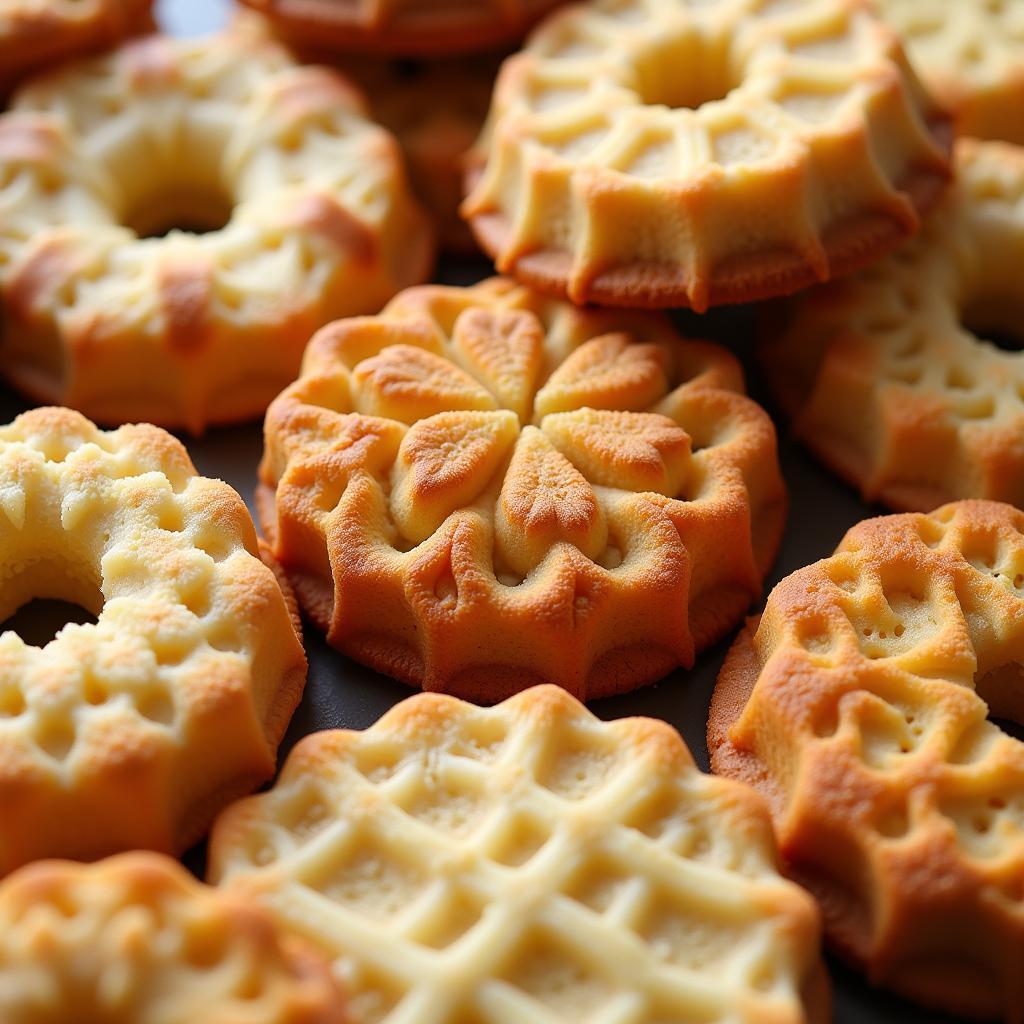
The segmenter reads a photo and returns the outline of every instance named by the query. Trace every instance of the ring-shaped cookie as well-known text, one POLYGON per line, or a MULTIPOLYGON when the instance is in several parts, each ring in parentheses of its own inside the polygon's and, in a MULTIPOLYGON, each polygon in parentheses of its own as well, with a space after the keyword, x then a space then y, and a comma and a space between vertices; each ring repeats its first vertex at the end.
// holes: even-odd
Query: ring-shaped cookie
POLYGON ((957 181, 920 234, 893 255, 853 277, 788 300, 767 316, 760 354, 766 377, 793 421, 796 434, 826 462, 861 489, 864 496, 899 509, 927 511, 947 501, 973 496, 1024 505, 1024 284, 1024 149, 1005 144, 961 139, 956 148, 957 181), (1006 351, 985 339, 986 332, 1005 333, 1015 350, 1006 351))
POLYGON ((98 617, 94 624, 68 624, 44 647, 29 646, 12 630, 0 635, 0 875, 28 861, 45 857, 89 859, 136 847, 179 853, 200 838, 217 810, 273 773, 278 744, 303 690, 306 664, 290 605, 273 571, 262 561, 253 524, 241 499, 226 483, 198 476, 179 442, 161 429, 142 424, 104 433, 71 409, 35 409, 0 430, 0 621, 33 598, 57 598, 78 603, 98 617))
POLYGON ((16 93, 10 112, 0 116, 0 300, 3 304, 2 371, 34 399, 71 405, 102 422, 147 421, 199 431, 207 424, 256 416, 297 371, 304 343, 319 326, 340 315, 376 311, 396 290, 426 277, 432 252, 430 232, 409 191, 400 153, 393 137, 364 118, 362 99, 340 75, 325 68, 297 66, 282 47, 242 29, 206 39, 178 41, 155 36, 34 80, 16 93), (174 229, 162 237, 141 237, 178 225, 214 228, 203 235, 174 229))
POLYGON ((786 870, 815 894, 823 910, 827 935, 840 951, 862 965, 871 980, 946 1012, 1018 1022, 1024 1015, 1024 745, 987 716, 1024 722, 1024 513, 998 502, 965 501, 944 506, 930 515, 914 513, 868 520, 851 529, 833 555, 786 578, 772 591, 761 619, 742 632, 722 668, 712 703, 708 739, 714 771, 750 782, 769 799, 786 870))
POLYGON ((920 214, 936 202, 949 176, 945 118, 926 97, 909 68, 894 32, 875 18, 865 0, 729 0, 708 5, 673 0, 597 0, 555 13, 532 35, 523 52, 506 61, 494 94, 489 124, 474 154, 463 214, 501 271, 579 302, 632 306, 708 306, 785 294, 867 264, 917 231, 920 214))

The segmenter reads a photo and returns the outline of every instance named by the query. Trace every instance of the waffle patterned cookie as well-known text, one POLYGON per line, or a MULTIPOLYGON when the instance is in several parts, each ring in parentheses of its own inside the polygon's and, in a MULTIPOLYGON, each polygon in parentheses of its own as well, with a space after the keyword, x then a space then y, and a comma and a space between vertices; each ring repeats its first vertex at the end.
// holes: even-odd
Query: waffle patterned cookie
POLYGON ((1020 668, 1024 646, 1024 514, 1002 503, 967 501, 944 506, 930 515, 909 514, 866 521, 850 531, 833 556, 787 577, 771 594, 760 624, 742 633, 722 669, 711 710, 709 744, 714 770, 753 783, 770 801, 782 854, 793 874, 819 898, 832 942, 866 968, 871 980, 946 1011, 1017 1021, 1024 1019, 1024 917, 1024 745, 987 718, 988 714, 1024 721, 1020 668))
POLYGON ((240 31, 202 40, 180 41, 152 37, 30 83, 16 94, 12 111, 0 117, 0 293, 6 313, 1 352, 5 374, 34 398, 71 405, 102 421, 144 420, 199 430, 206 424, 256 416, 296 372, 305 343, 316 328, 337 316, 376 311, 396 290, 425 278, 432 251, 427 223, 411 198, 394 138, 365 119, 361 99, 341 76, 325 68, 296 66, 284 49, 252 33, 240 31), (172 226, 212 228, 205 235, 173 229, 165 237, 147 237, 172 226))
POLYGON ((786 511, 772 424, 762 410, 739 393, 743 381, 736 361, 717 345, 681 340, 667 320, 651 313, 582 311, 500 278, 467 289, 428 287, 403 291, 379 317, 345 320, 324 329, 309 344, 301 377, 268 410, 259 507, 264 528, 312 620, 347 654, 413 685, 491 703, 537 682, 555 682, 582 698, 620 692, 659 678, 733 627, 756 594, 777 548, 786 511))
POLYGON ((747 788, 699 773, 678 734, 664 723, 638 718, 603 724, 558 687, 536 687, 488 711, 439 695, 419 695, 399 704, 367 732, 322 732, 300 741, 273 791, 235 804, 217 822, 211 844, 211 878, 255 896, 275 917, 337 958, 355 1024, 503 1024, 514 1021, 610 1024, 727 1020, 757 1024, 828 1020, 828 991, 818 954, 817 913, 809 896, 777 875, 771 827, 762 805, 747 788))
POLYGON ((788 301, 767 318, 761 354, 766 377, 794 421, 795 432, 824 460, 859 487, 867 500, 881 500, 894 508, 927 511, 952 498, 983 497, 1024 505, 1024 358, 1019 351, 1004 351, 983 339, 986 331, 1007 331, 1021 339, 1024 250, 1024 149, 1000 143, 960 140, 957 145, 957 183, 919 237, 860 275, 788 301))
POLYGON ((32 859, 51 856, 90 859, 133 847, 179 852, 202 836, 217 810, 268 777, 274 769, 276 748, 302 692, 306 666, 291 610, 273 571, 260 561, 255 531, 241 498, 224 483, 197 476, 181 444, 162 430, 142 424, 104 433, 70 409, 36 409, 0 430, 0 622, 32 598, 57 598, 78 603, 99 617, 94 624, 68 625, 42 648, 26 645, 13 630, 0 636, 0 875, 32 859))
POLYGON ((266 913, 234 896, 199 884, 175 862, 156 854, 133 852, 91 866, 50 861, 28 866, 0 884, 0 1016, 5 1024, 60 1024, 94 1022, 106 1024, 346 1024, 343 996, 322 956, 300 941, 280 934, 266 913))
POLYGON ((489 50, 516 42, 537 19, 556 6, 562 0, 241 0, 248 6, 267 16, 281 33, 296 42, 358 53, 369 51, 397 56, 451 55, 489 50))
POLYGON ((51 63, 111 45, 131 33, 144 31, 152 27, 151 0, 0 0, 0 96, 4 95, 18 79, 51 63))
POLYGON ((896 36, 871 15, 864 0, 727 0, 693 5, 682 0, 594 0, 552 15, 500 72, 487 129, 475 152, 469 180, 475 184, 462 209, 480 241, 503 272, 576 301, 633 306, 707 306, 784 294, 868 263, 917 230, 920 213, 935 203, 948 178, 945 121, 924 95, 905 61, 896 36))
POLYGON ((958 0, 954 4, 944 0, 874 0, 880 14, 903 38, 911 60, 931 93, 954 114, 958 131, 970 136, 998 139, 1024 144, 1024 2, 1020 0, 958 0))

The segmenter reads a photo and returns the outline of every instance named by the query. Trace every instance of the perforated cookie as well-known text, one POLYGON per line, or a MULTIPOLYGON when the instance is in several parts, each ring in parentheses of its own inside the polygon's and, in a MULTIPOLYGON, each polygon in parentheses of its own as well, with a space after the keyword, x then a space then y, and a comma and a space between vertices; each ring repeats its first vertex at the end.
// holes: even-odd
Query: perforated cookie
POLYGON ((958 0, 954 4, 943 0, 874 0, 880 15, 900 33, 916 70, 937 100, 954 115, 957 131, 971 137, 1002 139, 1024 145, 1024 2, 1020 0, 958 0))
POLYGON ((944 506, 930 515, 910 514, 869 520, 851 529, 833 556, 792 574, 774 589, 761 620, 741 633, 722 670, 712 704, 708 738, 714 770, 751 783, 769 798, 786 870, 818 896, 831 942, 865 969, 870 979, 944 1011, 1012 1021, 1024 1020, 1024 913, 1024 745, 991 720, 991 715, 1024 721, 1024 514, 1000 503, 966 501, 944 506))
POLYGON ((799 296, 777 308, 767 320, 760 352, 766 377, 793 420, 795 433, 870 500, 880 500, 895 508, 927 511, 952 498, 979 497, 1024 504, 1024 278, 1024 149, 1004 144, 959 140, 956 149, 957 182, 919 236, 890 257, 854 277, 799 296), (1006 332, 1008 351, 985 339, 990 331, 1006 332))
POLYGON ((463 214, 501 271, 575 301, 628 306, 709 306, 786 294, 868 263, 917 231, 920 213, 935 204, 948 176, 945 118, 924 94, 903 56, 896 35, 873 16, 865 0, 721 0, 693 5, 683 0, 594 0, 554 14, 533 35, 522 53, 505 62, 495 91, 489 123, 475 153, 463 214))
POLYGON ((293 614, 274 572, 260 560, 255 531, 241 498, 223 482, 197 476, 181 443, 157 428, 139 424, 104 433, 70 409, 36 409, 0 429, 0 622, 32 598, 58 598, 77 603, 98 616, 95 624, 69 624, 42 648, 27 645, 13 630, 0 633, 0 875, 30 860, 52 856, 91 859, 132 847, 180 852, 201 836, 218 810, 271 775, 278 744, 302 692, 306 666, 293 614))
POLYGON ((10 111, 0 117, 0 296, 5 314, 0 352, 4 374, 36 400, 68 404, 105 423, 141 420, 198 431, 208 424, 255 417, 296 373, 305 343, 316 329, 335 317, 377 311, 397 290, 426 278, 432 255, 431 230, 409 191, 397 142, 366 118, 362 98, 344 78, 327 68, 298 66, 284 49, 257 33, 238 30, 204 39, 178 40, 152 37, 35 80, 17 92, 10 111))
POLYGON ((24 868, 0 884, 0 1016, 6 1024, 251 1024, 345 1024, 344 997, 324 958, 306 943, 279 932, 266 912, 230 893, 198 884, 178 863, 157 854, 132 852, 90 866, 54 861, 41 862, 24 868))
POLYGON ((377 317, 341 321, 322 330, 307 348, 302 375, 268 410, 259 506, 263 525, 311 618, 344 653, 411 684, 492 702, 537 682, 555 682, 582 697, 627 690, 693 661, 694 653, 731 629, 755 597, 779 542, 786 508, 772 424, 760 408, 738 393, 743 384, 736 360, 714 344, 682 340, 667 320, 653 314, 582 311, 500 278, 468 289, 429 287, 404 291, 377 317))
POLYGON ((664 723, 638 718, 603 724, 559 688, 538 686, 488 711, 438 695, 418 695, 398 705, 367 732, 323 732, 300 741, 272 792, 233 805, 217 822, 211 842, 210 877, 229 888, 240 884, 279 919, 333 955, 349 990, 355 1024, 495 1024, 514 1021, 616 1024, 695 1021, 798 1022, 828 1019, 827 983, 817 953, 817 912, 806 894, 777 876, 771 827, 760 803, 747 788, 699 773, 677 733, 664 723))

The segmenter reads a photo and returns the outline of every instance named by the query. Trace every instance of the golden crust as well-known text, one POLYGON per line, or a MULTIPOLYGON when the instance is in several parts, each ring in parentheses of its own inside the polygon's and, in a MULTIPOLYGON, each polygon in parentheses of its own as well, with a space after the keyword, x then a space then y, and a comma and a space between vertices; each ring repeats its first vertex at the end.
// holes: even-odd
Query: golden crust
POLYGON ((198 884, 179 864, 158 854, 130 852, 89 866, 61 861, 43 861, 25 867, 0 884, 0 1011, 4 1024, 61 1024, 73 1020, 129 1021, 136 1024, 345 1024, 344 998, 326 960, 311 945, 278 930, 269 914, 233 893, 198 884))
POLYGON ((302 375, 268 410, 258 506, 262 524, 306 611, 338 649, 410 684, 492 702, 537 682, 556 682, 582 698, 620 692, 656 679, 729 631, 756 595, 780 540, 786 505, 771 423, 761 409, 738 393, 743 383, 736 361, 717 345, 683 340, 656 314, 580 310, 499 278, 466 289, 429 287, 403 291, 378 317, 342 321, 320 331, 307 348, 302 375))
POLYGON ((282 47, 242 27, 206 40, 176 41, 156 36, 128 44, 108 55, 37 79, 20 89, 0 123, 0 201, 0 296, 5 308, 3 351, 5 373, 35 400, 71 405, 106 423, 140 419, 199 432, 207 425, 255 416, 296 372, 309 334, 334 317, 376 311, 396 291, 427 276, 432 255, 430 230, 410 195, 398 147, 390 135, 365 119, 363 99, 345 79, 327 68, 298 66, 282 47), (213 227, 204 235, 172 229, 165 237, 139 237, 177 223, 213 227))
POLYGON ((985 718, 993 714, 1021 721, 1020 666, 1024 626, 1024 513, 1000 503, 962 500, 931 513, 890 516, 867 521, 851 529, 833 556, 792 574, 773 590, 762 617, 741 634, 722 669, 711 710, 708 740, 714 770, 751 783, 768 798, 787 871, 819 897, 829 939, 878 983, 945 1011, 1017 1021, 1024 1017, 1024 987, 1019 970, 1024 941, 1019 905, 1024 888, 1024 841, 1020 814, 1024 795, 1024 746, 985 718))
POLYGON ((249 7, 267 17, 281 34, 295 43, 344 52, 385 54, 395 56, 449 56, 490 51, 515 42, 539 19, 562 0, 448 0, 268 0, 241 0, 249 7))
POLYGON ((956 149, 957 182, 917 239, 865 272, 780 304, 766 318, 759 351, 766 378, 793 422, 794 432, 834 469, 860 489, 866 500, 880 500, 895 508, 926 511, 948 501, 971 496, 1024 504, 1024 376, 1018 352, 1003 352, 974 333, 969 325, 1019 332, 1021 263, 1024 258, 1024 149, 1006 144, 960 139, 956 149))
POLYGON ((751 1024, 791 1024, 829 1020, 828 987, 818 954, 817 911, 808 896, 779 877, 769 821, 762 804, 748 788, 699 773, 678 734, 663 722, 638 717, 603 724, 559 687, 535 687, 490 710, 426 693, 401 702, 366 732, 328 731, 300 740, 271 792, 239 802, 219 817, 210 843, 209 877, 230 891, 236 887, 335 958, 350 990, 352 1020, 390 1022, 412 1019, 427 1006, 436 1024, 467 1020, 611 1021, 628 1005, 638 1020, 728 1019, 751 1024))
POLYGON ((937 202, 949 177, 947 120, 922 93, 893 33, 871 16, 863 0, 794 3, 781 8, 761 0, 736 0, 696 10, 671 0, 602 1, 572 6, 548 19, 520 54, 507 60, 498 79, 488 126, 472 157, 463 214, 500 270, 575 301, 642 307, 690 306, 694 309, 785 294, 867 264, 918 230, 920 214, 937 202), (683 65, 704 70, 691 81, 669 71, 683 65))
POLYGON ((0 635, 0 792, 5 810, 0 835, 0 875, 41 856, 91 859, 132 847, 179 853, 200 838, 219 809, 272 774, 276 750, 303 689, 306 668, 292 599, 284 596, 272 562, 262 563, 253 524, 239 496, 223 482, 197 476, 181 443, 158 428, 137 424, 104 434, 71 409, 35 409, 0 429, 0 530, 4 538, 0 580, 0 620, 34 597, 57 597, 79 603, 99 616, 95 625, 67 625, 45 648, 28 647, 14 631, 0 635))

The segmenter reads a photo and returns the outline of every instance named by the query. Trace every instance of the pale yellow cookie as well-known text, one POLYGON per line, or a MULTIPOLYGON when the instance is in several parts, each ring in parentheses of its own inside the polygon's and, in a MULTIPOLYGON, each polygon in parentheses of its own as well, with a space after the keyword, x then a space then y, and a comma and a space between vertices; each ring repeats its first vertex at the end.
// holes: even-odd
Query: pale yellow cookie
POLYGON ((920 235, 891 256, 855 276, 806 293, 779 305, 766 320, 760 353, 765 376, 793 420, 795 433, 818 455, 858 487, 867 500, 880 500, 895 508, 927 511, 946 501, 968 497, 992 498, 1024 506, 1024 355, 1019 350, 1024 341, 1024 151, 1008 144, 960 139, 956 150, 957 181, 920 235), (1017 349, 1007 351, 984 339, 988 331, 1005 332, 1017 349))
POLYGON ((1021 667, 1024 648, 1024 513, 1001 503, 966 501, 944 506, 930 515, 909 514, 869 520, 851 529, 833 556, 788 576, 771 594, 762 618, 742 633, 723 667, 712 704, 708 738, 714 770, 751 783, 769 799, 785 866, 820 900, 828 936, 843 953, 861 965, 873 984, 884 985, 942 1011, 1015 1022, 1024 1019, 1024 752, 1024 745, 989 719, 992 715, 1024 722, 1021 667))
POLYGON ((303 1024, 345 1024, 344 996, 325 959, 307 943, 280 932, 268 914, 239 896, 200 885, 178 863, 157 854, 132 852, 89 866, 60 861, 45 861, 23 868, 0 884, 0 1018, 7 1024, 303 1024))
POLYGON ((315 329, 337 316, 376 311, 396 291, 427 276, 432 256, 431 232, 408 187, 400 152, 392 136, 366 119, 362 98, 342 76, 327 68, 298 66, 284 48, 253 32, 235 31, 197 41, 149 37, 27 84, 15 94, 10 112, 0 116, 0 294, 5 314, 0 352, 4 374, 35 399, 72 405, 101 422, 138 419, 191 429, 256 416, 297 371, 303 347, 315 329))
POLYGON ((500 271, 575 301, 635 307, 710 306, 788 293, 867 264, 918 231, 921 213, 934 205, 949 178, 946 119, 922 90, 904 57, 896 34, 873 15, 866 0, 727 0, 695 4, 679 0, 592 0, 552 14, 532 35, 523 52, 508 60, 499 76, 488 125, 474 153, 470 194, 461 209, 500 271))
POLYGON ((652 313, 581 310, 499 277, 468 288, 423 287, 402 292, 377 318, 354 318, 328 326, 310 342, 300 377, 268 409, 259 501, 262 523, 308 614, 341 651, 410 684, 491 703, 537 682, 556 682, 582 698, 620 692, 659 678, 732 629, 758 593, 781 536, 786 507, 772 424, 763 410, 740 394, 742 377, 736 360, 718 345, 682 339, 667 319, 652 313))
POLYGON ((255 530, 241 498, 223 482, 198 476, 180 442, 158 428, 139 424, 104 433, 71 409, 35 409, 0 429, 0 622, 32 598, 58 598, 77 603, 99 617, 95 624, 69 624, 42 648, 28 645, 13 630, 0 634, 0 873, 44 856, 93 859, 132 847, 179 852, 200 838, 218 809, 272 775, 278 743, 302 692, 306 665, 290 604, 272 570, 261 561, 255 530))
POLYGON ((769 818, 751 790, 698 772, 679 735, 664 722, 635 718, 604 724, 558 687, 537 687, 488 710, 436 695, 418 695, 400 704, 366 732, 322 732, 300 741, 271 792, 237 803, 217 821, 210 848, 210 877, 230 890, 236 886, 333 957, 348 989, 353 1024, 506 1024, 517 1021, 551 1024, 650 1024, 701 1020, 785 1024, 828 1020, 828 987, 818 952, 818 914, 809 896, 779 876, 769 818))

